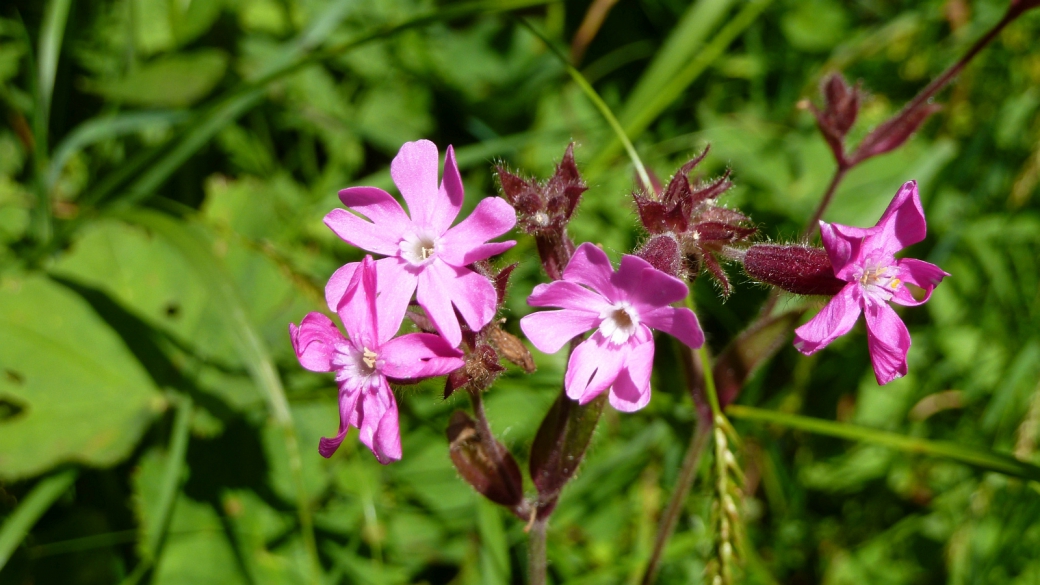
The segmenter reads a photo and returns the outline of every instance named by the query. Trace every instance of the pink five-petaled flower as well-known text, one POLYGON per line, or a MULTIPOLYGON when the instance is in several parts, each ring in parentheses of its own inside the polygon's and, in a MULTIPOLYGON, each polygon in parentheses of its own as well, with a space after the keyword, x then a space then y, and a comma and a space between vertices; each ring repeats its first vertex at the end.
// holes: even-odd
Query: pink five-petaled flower
MULTIPOLYGON (((465 266, 505 251, 514 245, 514 241, 488 243, 512 228, 516 221, 515 211, 504 199, 484 198, 469 217, 452 228, 464 198, 463 186, 452 147, 447 148, 442 181, 438 187, 438 149, 431 141, 421 140, 404 144, 391 164, 391 177, 408 205, 410 217, 390 194, 376 187, 352 187, 339 192, 340 199, 350 210, 367 217, 370 222, 344 209, 335 209, 325 217, 325 223, 342 239, 362 249, 386 256, 376 262, 378 289, 389 316, 403 318, 413 292, 438 331, 455 347, 461 342, 461 330, 453 305, 472 330, 477 331, 490 322, 497 308, 496 290, 486 278, 465 266)), ((352 262, 335 272, 327 285, 326 294, 331 310, 358 266, 352 262)))
POLYGON ((464 366, 461 352, 451 346, 440 336, 424 333, 413 333, 394 338, 403 318, 388 315, 376 298, 376 275, 371 256, 366 256, 347 284, 338 312, 348 336, 344 338, 331 320, 323 314, 313 312, 304 317, 299 327, 289 324, 291 339, 298 359, 304 368, 318 372, 335 372, 339 391, 340 424, 338 434, 333 439, 321 438, 318 452, 329 458, 338 448, 350 427, 359 428, 361 441, 370 448, 379 462, 385 464, 402 458, 397 405, 387 379, 413 379, 443 375, 464 366))
POLYGON ((630 412, 643 408, 650 400, 650 381, 654 352, 654 342, 650 328, 666 331, 693 349, 703 345, 704 337, 695 314, 690 309, 670 307, 670 303, 682 300, 689 292, 682 281, 656 269, 640 258, 630 255, 623 256, 618 270, 614 271, 606 254, 594 245, 584 242, 575 252, 564 271, 562 280, 536 286, 527 302, 533 307, 559 307, 563 310, 533 313, 521 319, 521 328, 535 347, 546 353, 554 353, 573 338, 589 330, 595 330, 591 336, 576 347, 570 358, 565 378, 565 389, 570 398, 585 404, 609 388, 609 402, 620 411, 630 412))
POLYGON ((911 343, 908 329, 887 302, 892 301, 902 305, 915 306, 927 301, 933 290, 948 274, 933 264, 915 259, 895 259, 894 254, 903 248, 922 241, 926 235, 926 223, 915 180, 902 186, 874 228, 859 228, 820 222, 822 241, 832 263, 835 277, 848 282, 813 319, 795 330, 795 347, 804 354, 809 355, 824 347, 853 327, 861 312, 865 314, 870 356, 878 383, 883 385, 907 373, 906 357, 911 343), (917 301, 905 284, 913 285, 924 290, 923 298, 917 301))

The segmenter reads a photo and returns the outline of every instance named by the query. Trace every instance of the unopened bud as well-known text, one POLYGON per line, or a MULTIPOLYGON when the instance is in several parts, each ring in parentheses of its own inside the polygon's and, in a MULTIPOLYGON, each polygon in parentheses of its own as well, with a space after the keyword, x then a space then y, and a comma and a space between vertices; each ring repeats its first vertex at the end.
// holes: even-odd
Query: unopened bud
POLYGON ((877 127, 863 139, 850 159, 851 164, 855 164, 867 159, 890 151, 902 145, 909 137, 913 135, 928 117, 943 108, 939 105, 925 103, 903 111, 877 127))
POLYGON ((474 420, 464 412, 456 411, 452 416, 447 431, 447 436, 450 443, 450 456, 461 477, 481 494, 491 501, 507 507, 514 507, 520 504, 523 498, 522 477, 516 461, 505 447, 492 438, 490 442, 483 440, 474 420), (498 451, 497 453, 488 452, 489 442, 498 451))
POLYGON ((684 258, 679 243, 673 234, 659 234, 650 238, 636 254, 656 269, 678 278, 683 278, 684 268, 684 258))
POLYGON ((789 292, 804 295, 836 295, 847 283, 835 277, 832 265, 826 251, 822 248, 794 245, 756 244, 747 249, 743 259, 745 271, 754 280, 775 286, 789 292))
POLYGON ((507 332, 496 326, 489 329, 489 340, 494 347, 497 348, 499 354, 510 362, 520 367, 527 373, 533 373, 536 369, 535 363, 529 351, 517 337, 507 332))

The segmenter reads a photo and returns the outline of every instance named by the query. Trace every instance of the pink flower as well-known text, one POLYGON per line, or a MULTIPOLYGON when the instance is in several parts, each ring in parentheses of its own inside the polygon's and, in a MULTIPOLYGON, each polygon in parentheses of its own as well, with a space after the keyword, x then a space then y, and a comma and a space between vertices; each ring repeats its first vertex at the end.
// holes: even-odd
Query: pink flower
MULTIPOLYGON (((376 262, 378 290, 391 318, 403 317, 413 293, 440 333, 455 347, 461 342, 461 329, 455 313, 455 308, 473 331, 479 330, 491 320, 497 308, 495 289, 487 279, 466 266, 503 252, 514 245, 514 241, 491 243, 487 241, 505 233, 515 225, 516 217, 513 208, 502 198, 483 198, 468 218, 453 227, 465 195, 452 147, 447 149, 442 182, 438 188, 438 149, 431 141, 422 140, 404 144, 391 164, 391 176, 408 205, 410 217, 389 193, 374 187, 354 187, 339 191, 340 199, 349 209, 362 217, 343 209, 335 209, 325 217, 325 223, 342 239, 360 248, 386 257, 376 262)), ((325 291, 333 311, 358 265, 354 263, 343 267, 332 276, 325 291)))
POLYGON ((822 240, 832 263, 835 277, 848 282, 815 317, 795 331, 795 347, 804 354, 811 355, 851 329, 862 311, 866 318, 868 345, 877 381, 882 385, 907 374, 906 357, 911 341, 907 328, 887 302, 892 301, 902 305, 915 306, 926 302, 934 289, 948 274, 933 264, 915 259, 895 259, 894 254, 903 248, 922 241, 926 234, 926 223, 915 180, 902 186, 874 228, 859 228, 820 222, 822 240), (924 297, 917 301, 905 284, 911 284, 924 290, 924 297))
POLYGON ((529 305, 559 307, 563 310, 539 312, 523 317, 520 324, 525 334, 538 349, 546 353, 554 353, 571 339, 589 330, 595 330, 591 336, 576 347, 570 358, 565 378, 565 389, 570 398, 585 404, 609 388, 609 401, 618 410, 629 412, 641 409, 650 400, 650 379, 655 345, 650 327, 667 332, 694 349, 703 345, 704 337, 694 313, 688 309, 672 308, 669 304, 683 299, 689 291, 682 281, 656 269, 640 258, 630 255, 623 256, 619 269, 614 271, 606 254, 594 245, 586 243, 578 247, 563 273, 563 280, 538 285, 528 299, 529 305))
POLYGON ((397 405, 387 379, 412 379, 444 375, 463 366, 462 353, 452 347, 440 336, 424 333, 411 333, 393 339, 404 317, 390 317, 376 301, 376 273, 371 256, 366 256, 347 284, 338 312, 348 336, 344 338, 331 320, 323 314, 313 312, 304 317, 299 327, 290 323, 289 328, 294 349, 301 365, 308 370, 319 372, 335 372, 339 391, 340 423, 338 434, 333 439, 321 438, 318 452, 329 458, 338 448, 350 427, 359 428, 361 440, 374 454, 380 463, 386 464, 402 458, 397 405))

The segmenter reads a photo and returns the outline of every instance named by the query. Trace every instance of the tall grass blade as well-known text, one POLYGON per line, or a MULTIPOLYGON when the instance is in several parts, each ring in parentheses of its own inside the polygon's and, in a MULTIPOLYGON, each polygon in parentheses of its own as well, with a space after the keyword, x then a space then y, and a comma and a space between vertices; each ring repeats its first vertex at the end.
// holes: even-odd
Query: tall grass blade
POLYGON ((74 468, 68 468, 46 477, 39 481, 0 528, 0 570, 4 567, 15 550, 43 514, 72 486, 78 475, 78 470, 74 468))

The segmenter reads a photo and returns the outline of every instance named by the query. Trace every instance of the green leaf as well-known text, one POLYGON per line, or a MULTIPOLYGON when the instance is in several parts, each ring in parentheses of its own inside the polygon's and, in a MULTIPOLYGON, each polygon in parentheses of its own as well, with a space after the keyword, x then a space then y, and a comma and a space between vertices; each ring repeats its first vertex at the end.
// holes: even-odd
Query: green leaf
POLYGON ((0 291, 0 367, 5 373, 0 379, 0 395, 17 406, 20 412, 0 422, 0 441, 5 447, 0 453, 0 478, 11 480, 37 475, 61 462, 74 461, 96 466, 112 465, 125 457, 136 444, 144 429, 165 404, 154 383, 121 340, 83 299, 41 275, 23 278, 8 278, 0 291))
POLYGON ((2 569, 16 548, 22 541, 31 528, 59 497, 63 495, 73 484, 78 475, 78 471, 74 469, 66 469, 40 480, 19 504, 17 508, 6 518, 0 531, 0 569, 2 569))
POLYGON ((213 48, 161 57, 142 66, 121 79, 109 81, 91 81, 84 86, 86 90, 100 95, 109 100, 130 105, 160 107, 181 107, 193 104, 208 94, 223 76, 228 64, 228 55, 222 51, 213 48))

